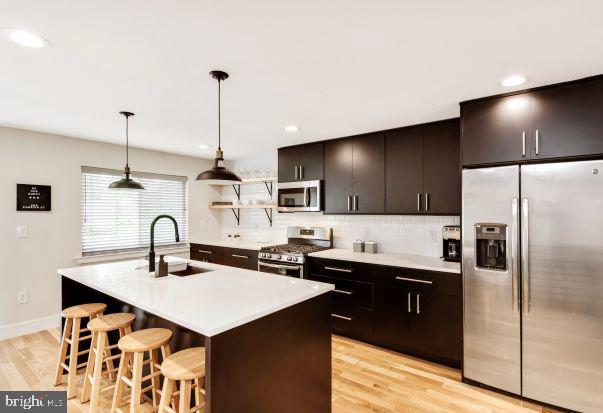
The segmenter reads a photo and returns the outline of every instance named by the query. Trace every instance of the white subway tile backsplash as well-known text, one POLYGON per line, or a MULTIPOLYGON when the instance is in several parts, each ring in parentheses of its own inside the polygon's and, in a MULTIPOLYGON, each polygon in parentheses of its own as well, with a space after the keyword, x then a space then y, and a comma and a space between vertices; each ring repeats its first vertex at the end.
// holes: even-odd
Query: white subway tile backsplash
MULTIPOLYGON (((440 256, 442 245, 442 226, 447 225, 459 225, 460 217, 375 215, 324 215, 320 213, 279 213, 273 210, 273 226, 271 227, 263 209, 241 209, 239 227, 232 213, 227 210, 221 213, 223 235, 237 233, 247 239, 266 239, 285 240, 287 226, 294 225, 325 226, 332 227, 334 232, 334 247, 352 249, 352 244, 355 239, 371 239, 377 242, 380 252, 404 253, 428 256, 440 256)), ((268 196, 264 184, 241 186, 241 199, 266 199, 268 196)), ((236 196, 232 188, 224 186, 221 197, 225 200, 235 200, 236 196)))

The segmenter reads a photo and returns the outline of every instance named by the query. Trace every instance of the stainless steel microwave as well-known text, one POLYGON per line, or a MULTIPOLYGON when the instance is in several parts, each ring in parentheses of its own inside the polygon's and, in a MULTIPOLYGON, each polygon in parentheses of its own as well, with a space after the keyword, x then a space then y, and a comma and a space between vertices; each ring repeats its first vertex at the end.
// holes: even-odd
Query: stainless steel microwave
POLYGON ((277 198, 278 208, 278 212, 314 212, 322 210, 322 183, 319 179, 314 181, 308 181, 281 183, 278 184, 277 198))

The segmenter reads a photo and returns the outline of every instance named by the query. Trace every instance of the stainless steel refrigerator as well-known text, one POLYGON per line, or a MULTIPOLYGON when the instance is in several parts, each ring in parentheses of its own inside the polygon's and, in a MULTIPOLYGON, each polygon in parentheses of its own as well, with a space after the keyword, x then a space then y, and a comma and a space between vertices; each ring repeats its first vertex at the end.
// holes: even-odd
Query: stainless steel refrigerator
POLYGON ((463 170, 462 242, 464 295, 464 351, 463 374, 465 378, 537 401, 581 412, 603 412, 603 161, 581 161, 574 162, 510 166, 463 170))

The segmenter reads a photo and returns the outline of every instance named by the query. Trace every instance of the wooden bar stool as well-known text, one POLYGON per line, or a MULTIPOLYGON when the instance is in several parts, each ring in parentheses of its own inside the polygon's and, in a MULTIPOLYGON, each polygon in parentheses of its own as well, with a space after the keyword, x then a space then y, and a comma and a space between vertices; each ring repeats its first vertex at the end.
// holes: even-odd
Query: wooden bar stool
POLYGON ((164 360, 161 366, 161 371, 165 378, 161 395, 161 400, 159 406, 158 413, 177 413, 169 405, 173 397, 179 395, 179 409, 178 413, 193 413, 205 407, 205 392, 204 388, 205 374, 205 349, 201 346, 180 351, 171 355, 164 360), (190 403, 191 390, 194 390, 195 398, 195 406, 191 408, 190 403), (180 387, 178 391, 174 393, 175 384, 178 380, 180 383, 180 387))
POLYGON ((161 350, 163 359, 167 358, 170 354, 169 342, 172 336, 172 331, 162 328, 150 328, 127 334, 118 341, 118 348, 122 351, 121 355, 111 412, 121 411, 122 395, 125 383, 131 388, 130 401, 130 412, 135 413, 139 409, 144 393, 151 391, 153 407, 157 408, 161 392, 160 385, 161 365, 159 364, 158 351, 161 350), (143 367, 146 363, 150 365, 150 374, 142 377, 143 367), (132 359, 131 380, 128 376, 128 370, 126 359, 132 359), (142 388, 142 383, 151 379, 151 383, 147 388, 142 388), (148 352, 150 357, 145 361, 143 355, 148 352))
POLYGON ((117 313, 100 316, 88 322, 87 327, 92 333, 91 351, 89 355, 80 402, 84 403, 90 400, 90 413, 98 412, 99 397, 102 390, 111 389, 113 385, 106 386, 102 389, 100 387, 102 376, 108 375, 111 380, 114 380, 116 370, 113 361, 121 356, 119 354, 113 355, 111 350, 117 348, 118 344, 110 345, 108 335, 112 331, 119 331, 120 339, 131 332, 131 326, 135 319, 135 315, 130 313, 117 313), (103 363, 106 364, 107 369, 103 372, 103 363))
POLYGON ((87 364, 85 362, 78 365, 78 356, 89 353, 89 350, 79 351, 79 343, 81 341, 93 338, 91 334, 81 336, 81 334, 89 332, 87 328, 81 329, 81 319, 87 317, 91 320, 102 314, 106 308, 106 304, 100 303, 89 303, 70 307, 65 309, 60 314, 66 319, 62 336, 55 378, 55 385, 61 384, 64 371, 68 371, 67 392, 67 398, 69 399, 75 396, 77 370, 87 364), (65 364, 67 359, 69 359, 69 365, 65 364), (69 349, 69 355, 66 354, 69 349))

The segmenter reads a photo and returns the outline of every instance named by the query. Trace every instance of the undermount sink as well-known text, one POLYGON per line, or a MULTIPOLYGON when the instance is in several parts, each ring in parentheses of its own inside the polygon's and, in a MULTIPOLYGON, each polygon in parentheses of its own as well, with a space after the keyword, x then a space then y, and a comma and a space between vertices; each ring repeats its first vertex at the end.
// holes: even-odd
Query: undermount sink
POLYGON ((214 270, 187 265, 185 269, 177 271, 168 272, 168 274, 181 277, 193 275, 203 273, 214 271, 214 270))

